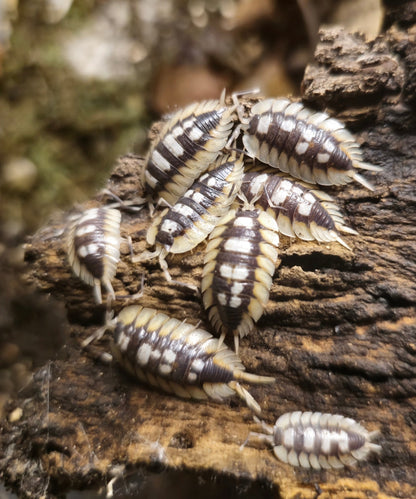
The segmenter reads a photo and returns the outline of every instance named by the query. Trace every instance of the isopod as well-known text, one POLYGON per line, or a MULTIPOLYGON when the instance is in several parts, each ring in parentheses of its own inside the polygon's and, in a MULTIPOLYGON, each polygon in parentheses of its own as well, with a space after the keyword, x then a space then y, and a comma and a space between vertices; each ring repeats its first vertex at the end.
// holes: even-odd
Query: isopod
POLYGON ((361 425, 352 419, 341 415, 316 412, 305 412, 297 411, 284 414, 278 418, 274 426, 272 427, 257 419, 266 433, 259 433, 251 432, 248 438, 254 436, 272 445, 275 456, 280 460, 293 466, 299 466, 305 468, 323 469, 340 468, 354 465, 359 461, 366 460, 370 453, 380 453, 382 448, 372 441, 379 435, 378 431, 369 432, 361 425))
POLYGON ((220 402, 236 393, 256 413, 260 413, 260 407, 247 390, 241 386, 240 382, 266 384, 274 382, 274 378, 247 373, 238 356, 224 345, 219 345, 219 341, 210 334, 194 325, 183 322, 152 309, 139 306, 129 306, 122 310, 115 321, 113 351, 114 356, 127 371, 143 382, 185 398, 202 399, 211 398, 220 402))
POLYGON ((381 171, 380 167, 364 162, 361 150, 351 133, 346 129, 344 124, 323 112, 318 112, 305 108, 302 103, 293 101, 285 98, 259 100, 251 109, 249 119, 239 118, 244 121, 241 126, 244 132, 242 140, 248 155, 306 182, 324 185, 340 185, 356 180, 368 189, 373 190, 372 186, 366 179, 356 172, 355 168, 373 171, 381 171))
POLYGON ((143 181, 151 195, 165 201, 168 205, 173 206, 192 184, 216 159, 227 143, 232 131, 235 120, 234 116, 235 106, 225 106, 225 92, 219 100, 212 100, 193 103, 179 110, 168 118, 159 135, 152 145, 146 158, 143 173, 143 181))
POLYGON ((243 161, 241 155, 238 159, 234 156, 221 156, 214 167, 195 181, 191 187, 176 203, 173 207, 164 211, 154 222, 147 232, 147 242, 151 245, 156 244, 156 250, 152 253, 146 252, 133 260, 135 261, 159 256, 160 265, 169 281, 170 279, 165 258, 168 253, 178 254, 190 251, 206 238, 212 231, 221 217, 226 213, 240 189, 243 173, 243 161))
POLYGON ((121 241, 120 230, 121 213, 117 210, 103 207, 87 209, 69 224, 66 235, 66 249, 69 262, 75 274, 86 283, 93 287, 93 293, 96 303, 102 304, 101 285, 103 285, 111 298, 115 300, 115 296, 111 281, 115 274, 120 257, 120 245, 121 241))
POLYGON ((201 286, 203 303, 211 324, 220 335, 220 343, 227 333, 232 333, 234 337, 235 349, 238 354, 239 337, 243 337, 254 329, 254 324, 261 316, 268 301, 270 289, 277 262, 279 239, 277 223, 273 217, 262 210, 253 208, 246 204, 244 207, 232 210, 220 220, 217 226, 211 234, 206 250, 201 286))
POLYGON ((357 235, 356 231, 345 225, 344 219, 332 198, 324 192, 313 189, 313 186, 297 182, 281 173, 254 172, 250 171, 244 174, 241 190, 249 202, 256 199, 255 205, 262 208, 276 219, 280 233, 289 237, 297 237, 303 240, 316 240, 320 242, 328 242, 337 241, 345 247, 351 249, 340 236, 337 231, 357 235))

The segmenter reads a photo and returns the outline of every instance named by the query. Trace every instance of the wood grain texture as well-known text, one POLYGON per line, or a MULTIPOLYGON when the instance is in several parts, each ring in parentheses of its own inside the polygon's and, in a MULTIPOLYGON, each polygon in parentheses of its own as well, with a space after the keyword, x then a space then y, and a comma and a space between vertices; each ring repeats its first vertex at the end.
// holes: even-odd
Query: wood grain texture
MULTIPOLYGON (((380 429, 383 454, 355 468, 336 471, 309 472, 278 462, 268 448, 252 443, 240 449, 250 430, 256 430, 250 411, 236 398, 228 404, 187 402, 140 385, 113 366, 106 366, 95 360, 92 354, 110 350, 108 336, 96 343, 90 353, 80 350, 80 344, 103 320, 104 307, 94 306, 91 289, 72 276, 65 258, 61 229, 68 214, 60 214, 26 244, 27 279, 40 289, 65 301, 72 335, 58 358, 38 372, 31 387, 17 395, 10 408, 23 407, 23 418, 14 424, 5 422, 0 432, 0 475, 22 496, 49 494, 109 481, 116 466, 172 469, 265 483, 276 498, 357 498, 416 497, 416 264, 416 197, 415 76, 416 27, 393 27, 373 42, 334 28, 321 31, 315 63, 307 68, 303 84, 304 101, 317 109, 325 108, 350 125, 363 149, 366 161, 385 167, 381 174, 365 174, 376 187, 372 193, 355 184, 326 190, 336 197, 350 226, 359 231, 359 236, 344 237, 354 250, 349 251, 337 244, 292 242, 283 237, 280 251, 281 265, 276 272, 266 313, 259 322, 257 331, 240 341, 240 355, 248 371, 277 377, 275 385, 249 388, 262 407, 264 418, 269 424, 286 411, 303 410, 339 413, 362 422, 368 430, 380 429)), ((185 287, 167 284, 156 261, 131 265, 127 244, 113 284, 117 296, 138 292, 143 272, 146 279, 141 305, 157 308, 177 318, 208 325, 198 296, 185 287)), ((110 179, 108 187, 125 200, 143 194, 138 174, 144 163, 141 158, 130 155, 120 159, 110 179)), ((167 257, 172 278, 198 285, 201 276, 204 243, 189 254, 167 257)), ((145 235, 150 222, 147 208, 136 214, 123 213, 122 234, 132 236, 135 254, 146 249, 145 235)), ((118 300, 114 307, 117 312, 131 300, 118 300)), ((94 199, 87 207, 100 203, 94 199)))

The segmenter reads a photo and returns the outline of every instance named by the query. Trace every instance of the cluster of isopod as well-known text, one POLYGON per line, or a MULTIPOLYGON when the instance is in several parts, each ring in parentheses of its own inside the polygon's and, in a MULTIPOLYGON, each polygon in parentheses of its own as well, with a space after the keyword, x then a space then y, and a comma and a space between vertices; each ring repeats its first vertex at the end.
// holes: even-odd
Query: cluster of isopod
MULTIPOLYGON (((224 93, 221 99, 194 103, 168 116, 147 155, 142 173, 150 207, 164 205, 163 211, 155 217, 147 233, 147 243, 155 248, 133 257, 133 262, 157 257, 167 280, 172 281, 166 259, 168 255, 188 252, 207 239, 201 283, 202 301, 210 323, 218 338, 198 327, 169 317, 163 313, 137 305, 124 308, 107 326, 113 331, 113 355, 124 368, 143 382, 185 398, 222 400, 236 394, 256 413, 260 414, 260 406, 240 383, 273 383, 273 378, 247 373, 238 355, 239 339, 253 331, 266 306, 278 259, 279 235, 321 242, 337 242, 350 249, 339 233, 356 234, 345 222, 334 200, 314 185, 342 185, 354 180, 370 190, 372 185, 358 173, 357 169, 376 171, 380 168, 364 162, 360 148, 342 123, 326 114, 309 110, 301 103, 285 98, 259 100, 247 111, 235 94, 231 104, 227 104, 224 93), (222 342, 228 334, 234 337, 234 352, 222 342)), ((379 452, 381 447, 371 442, 374 436, 353 420, 339 415, 294 412, 280 417, 273 428, 262 422, 262 439, 271 444, 278 458, 295 466, 319 468, 337 468, 366 458, 370 452, 379 452)), ((70 223, 67 232, 67 254, 75 274, 94 287, 95 302, 101 303, 101 284, 105 287, 111 300, 115 298, 111 282, 116 272, 120 245, 120 212, 113 208, 100 207, 85 212, 70 223)))

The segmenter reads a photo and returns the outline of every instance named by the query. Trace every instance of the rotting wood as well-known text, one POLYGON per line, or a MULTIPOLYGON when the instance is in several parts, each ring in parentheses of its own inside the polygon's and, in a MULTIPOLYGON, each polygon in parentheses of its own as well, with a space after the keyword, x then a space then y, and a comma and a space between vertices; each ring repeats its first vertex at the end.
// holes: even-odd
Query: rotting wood
MULTIPOLYGON (((352 416, 370 430, 381 429, 382 454, 355 468, 321 473, 292 468, 275 460, 270 450, 252 443, 239 450, 249 431, 255 429, 250 412, 236 399, 227 404, 187 402, 152 390, 135 382, 115 367, 104 366, 80 349, 80 344, 102 320, 104 308, 94 305, 91 290, 72 275, 66 263, 62 242, 63 214, 33 236, 27 246, 28 278, 36 287, 65 301, 72 334, 60 356, 37 373, 32 387, 15 397, 9 408, 23 407, 23 419, 13 424, 5 422, 0 433, 0 475, 20 496, 50 494, 109 481, 114 466, 156 467, 266 481, 280 498, 316 498, 316 484, 321 490, 320 498, 342 497, 416 497, 416 407, 416 192, 415 127, 414 74, 411 65, 416 48, 416 27, 405 29, 394 26, 375 41, 366 43, 362 37, 333 28, 321 32, 315 63, 306 70, 303 86, 305 102, 317 108, 326 108, 351 126, 363 148, 366 160, 384 166, 383 173, 369 175, 376 189, 370 193, 356 184, 326 190, 336 197, 351 226, 360 234, 346 239, 353 252, 335 244, 327 245, 282 240, 281 263, 274 280, 269 303, 257 331, 241 341, 240 354, 248 371, 276 377, 276 385, 249 388, 263 408, 263 418, 271 424, 283 412, 298 410, 316 410, 352 416)), ((137 293, 143 271, 147 277, 141 304, 165 311, 178 319, 206 320, 199 299, 190 289, 167 284, 156 260, 131 266, 126 245, 113 285, 117 295, 137 293)), ((119 161, 109 181, 109 188, 124 200, 143 194, 138 174, 143 163, 140 157, 126 156, 119 161)), ((191 253, 167 259, 172 278, 198 285, 201 272, 203 244, 191 253)), ((137 214, 123 213, 123 233, 133 238, 135 254, 145 250, 145 233, 150 221, 146 208, 137 214)), ((98 352, 109 351, 108 336, 93 346, 98 352)), ((116 312, 128 302, 118 300, 115 306, 116 312)))

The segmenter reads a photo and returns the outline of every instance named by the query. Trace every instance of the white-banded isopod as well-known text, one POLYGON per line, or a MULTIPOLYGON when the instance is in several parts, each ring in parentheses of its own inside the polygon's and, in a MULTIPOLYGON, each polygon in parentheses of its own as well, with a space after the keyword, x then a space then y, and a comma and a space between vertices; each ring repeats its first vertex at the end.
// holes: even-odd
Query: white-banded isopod
POLYGON ((263 384, 275 382, 273 378, 246 373, 238 356, 224 345, 219 345, 219 341, 210 334, 194 325, 179 321, 155 310, 138 306, 130 306, 123 309, 115 321, 114 332, 113 355, 126 370, 143 382, 185 398, 203 399, 210 398, 221 401, 237 393, 254 412, 259 413, 260 407, 247 390, 241 386, 240 382, 263 384))
POLYGON ((154 199, 163 199, 168 205, 173 206, 179 197, 183 195, 192 184, 216 159, 230 137, 234 123, 234 115, 235 107, 227 107, 224 93, 220 100, 212 100, 193 103, 176 112, 168 118, 159 135, 152 145, 146 158, 143 174, 143 179, 147 189, 154 199))
POLYGON ((221 217, 226 213, 240 189, 243 173, 243 163, 242 156, 238 159, 234 156, 221 156, 214 167, 197 179, 190 188, 176 203, 172 208, 166 210, 154 221, 147 234, 147 242, 152 245, 156 243, 156 251, 151 253, 146 252, 133 259, 136 261, 159 256, 160 264, 168 280, 170 279, 165 258, 168 253, 178 254, 190 251, 206 238, 212 231, 221 217))
POLYGON ((341 415, 316 412, 306 412, 296 411, 287 413, 279 417, 273 427, 268 425, 262 421, 256 420, 262 424, 262 428, 266 433, 250 433, 248 437, 254 436, 270 444, 273 448, 275 456, 280 460, 293 466, 300 466, 306 468, 322 469, 341 468, 345 466, 353 466, 359 461, 365 460, 370 453, 381 453, 381 445, 373 443, 374 438, 379 435, 378 431, 369 432, 361 425, 352 419, 341 415))
POLYGON ((276 219, 280 233, 289 237, 297 237, 303 240, 316 240, 320 242, 328 242, 337 241, 345 247, 350 249, 337 232, 340 231, 351 234, 357 234, 357 232, 345 225, 344 219, 332 198, 324 192, 316 190, 310 185, 295 181, 284 174, 249 171, 244 174, 241 190, 249 202, 255 199, 255 205, 262 208, 276 219))
POLYGON ((242 125, 243 133, 243 143, 249 156, 259 159, 263 162, 310 183, 317 183, 323 185, 340 185, 356 180, 368 189, 374 190, 369 182, 356 172, 355 168, 376 171, 380 172, 381 168, 363 161, 362 153, 352 134, 346 129, 344 124, 323 112, 318 112, 305 108, 303 104, 286 98, 260 100, 251 109, 249 118, 242 125))
POLYGON ((121 241, 120 230, 121 213, 117 210, 103 207, 87 209, 75 219, 70 222, 66 234, 66 249, 69 262, 75 274, 85 282, 93 287, 94 298, 97 304, 102 302, 101 285, 105 287, 111 298, 115 298, 114 292, 111 281, 115 274, 120 257, 120 245, 121 241))
POLYGON ((277 262, 279 239, 277 223, 273 217, 260 209, 255 209, 246 204, 244 208, 234 209, 221 219, 211 235, 206 250, 201 287, 203 302, 210 321, 216 331, 221 334, 220 343, 228 332, 234 334, 235 349, 238 353, 239 337, 243 337, 254 329, 254 324, 261 316, 268 301, 270 289, 277 262))

